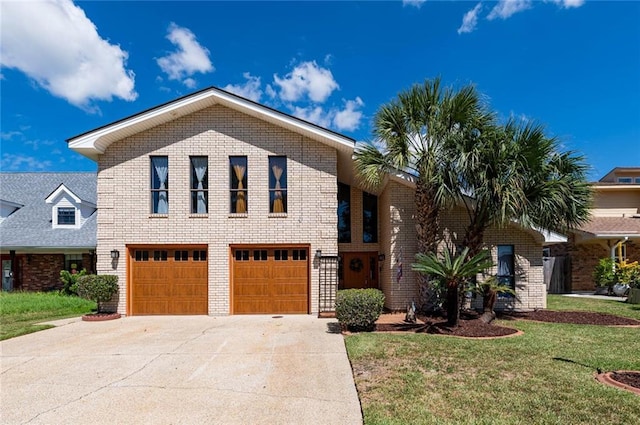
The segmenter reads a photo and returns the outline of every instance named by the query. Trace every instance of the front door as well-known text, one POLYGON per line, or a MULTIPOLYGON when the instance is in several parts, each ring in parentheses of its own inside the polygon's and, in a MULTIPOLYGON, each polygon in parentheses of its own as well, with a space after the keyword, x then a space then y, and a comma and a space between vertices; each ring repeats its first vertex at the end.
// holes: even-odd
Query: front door
POLYGON ((342 260, 342 274, 341 289, 348 289, 378 288, 378 252, 345 252, 341 254, 342 260))
POLYGON ((13 288, 13 277, 11 267, 11 260, 2 260, 2 291, 11 291, 13 288))

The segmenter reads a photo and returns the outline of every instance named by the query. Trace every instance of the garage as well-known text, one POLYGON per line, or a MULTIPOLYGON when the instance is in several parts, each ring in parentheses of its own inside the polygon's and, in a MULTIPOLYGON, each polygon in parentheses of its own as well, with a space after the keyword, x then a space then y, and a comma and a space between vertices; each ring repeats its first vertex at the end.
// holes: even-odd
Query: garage
POLYGON ((206 246, 158 246, 152 247, 129 247, 129 315, 208 315, 208 258, 206 246))
POLYGON ((232 314, 307 314, 309 310, 309 246, 237 246, 231 247, 232 281, 232 314))

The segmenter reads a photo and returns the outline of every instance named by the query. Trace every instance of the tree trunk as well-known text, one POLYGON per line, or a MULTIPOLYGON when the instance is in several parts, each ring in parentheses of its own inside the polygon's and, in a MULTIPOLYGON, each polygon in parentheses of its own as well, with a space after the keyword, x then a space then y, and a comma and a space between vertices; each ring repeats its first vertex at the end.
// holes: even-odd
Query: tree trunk
POLYGON ((491 323, 495 319, 496 315, 494 311, 495 304, 497 299, 497 291, 486 288, 483 294, 483 314, 479 319, 486 323, 491 323))
POLYGON ((447 314, 447 322, 448 326, 453 327, 457 327, 459 323, 459 314, 460 312, 458 300, 458 286, 457 282, 449 282, 447 285, 447 304, 446 308, 447 314))
MULTIPOLYGON (((467 226, 463 240, 463 246, 468 247, 469 249, 468 258, 471 258, 476 255, 482 250, 483 246, 484 230, 485 232, 487 226, 479 216, 473 216, 470 224, 467 226)), ((483 294, 483 314, 480 319, 488 323, 495 319, 495 314, 493 311, 493 305, 495 305, 495 298, 496 294, 493 294, 493 300, 491 300, 491 295, 484 291, 483 294), (487 305, 491 305, 490 313, 486 312, 487 305)))
POLYGON ((415 196, 418 251, 422 253, 436 252, 438 243, 439 233, 439 208, 436 203, 435 188, 421 180, 416 183, 416 189, 415 196))

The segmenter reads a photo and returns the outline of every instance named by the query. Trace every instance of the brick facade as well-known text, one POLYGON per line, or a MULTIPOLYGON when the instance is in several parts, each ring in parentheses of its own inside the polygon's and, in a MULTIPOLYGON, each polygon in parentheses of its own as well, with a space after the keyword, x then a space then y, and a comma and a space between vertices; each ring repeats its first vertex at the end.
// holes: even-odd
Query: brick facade
MULTIPOLYGON (((392 179, 385 188, 380 198, 381 245, 387 258, 380 276, 382 288, 386 296, 386 307, 393 310, 403 310, 411 300, 419 301, 419 276, 410 269, 418 248, 415 230, 415 205, 413 189, 392 179), (400 267, 403 275, 398 279, 400 267)), ((543 278, 542 249, 542 236, 532 231, 528 231, 513 225, 502 229, 489 228, 484 235, 485 245, 491 248, 494 262, 497 262, 497 245, 502 244, 514 245, 516 276, 516 288, 517 298, 499 298, 495 309, 531 310, 546 307, 546 289, 543 278)), ((454 247, 461 243, 468 218, 461 208, 441 214, 441 247, 454 247)), ((474 301, 474 307, 481 307, 481 298, 474 301)), ((489 273, 496 274, 495 268, 489 273)))
MULTIPOLYGON (((120 286, 117 311, 127 313, 127 246, 141 244, 203 244, 209 246, 208 301, 210 315, 226 315, 230 313, 230 244, 267 244, 290 243, 310 244, 311 256, 318 248, 327 253, 337 253, 337 153, 335 149, 287 130, 220 105, 207 108, 111 144, 98 161, 98 274, 117 274, 120 286), (287 155, 288 212, 285 216, 269 215, 268 155, 287 155), (240 217, 229 215, 229 156, 247 155, 248 214, 240 217), (191 155, 208 156, 209 184, 209 212, 205 215, 190 215, 190 159, 191 155), (162 216, 150 214, 150 155, 167 155, 169 161, 168 181, 169 213, 162 216), (109 252, 115 248, 121 253, 118 263, 112 263, 109 252)), ((312 262, 310 296, 312 313, 318 309, 318 262, 312 262)))
MULTIPOLYGON (((58 290, 62 288, 62 284, 60 280, 60 271, 65 269, 65 253, 35 254, 28 254, 18 254, 15 258, 13 289, 27 291, 45 291, 58 290)), ((89 274, 95 272, 93 265, 93 256, 88 253, 82 253, 82 267, 86 269, 89 274)), ((3 255, 2 260, 11 260, 9 255, 3 255)))

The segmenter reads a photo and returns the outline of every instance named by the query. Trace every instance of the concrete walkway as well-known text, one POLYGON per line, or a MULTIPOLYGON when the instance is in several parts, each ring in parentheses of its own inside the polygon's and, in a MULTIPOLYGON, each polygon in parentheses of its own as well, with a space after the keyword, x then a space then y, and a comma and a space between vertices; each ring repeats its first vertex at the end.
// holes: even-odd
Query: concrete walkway
POLYGON ((627 297, 603 295, 595 295, 593 291, 585 292, 587 291, 581 291, 565 294, 558 294, 567 297, 573 297, 584 298, 597 299, 615 301, 626 302, 627 297))
POLYGON ((308 316, 233 316, 216 318, 203 316, 162 317, 128 317, 117 320, 101 322, 66 321, 59 327, 0 342, 1 361, 0 390, 0 423, 5 424, 340 424, 362 424, 362 416, 342 335, 330 333, 328 325, 336 321, 308 316))

